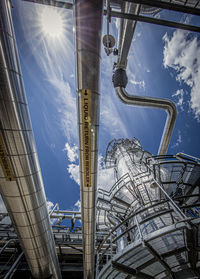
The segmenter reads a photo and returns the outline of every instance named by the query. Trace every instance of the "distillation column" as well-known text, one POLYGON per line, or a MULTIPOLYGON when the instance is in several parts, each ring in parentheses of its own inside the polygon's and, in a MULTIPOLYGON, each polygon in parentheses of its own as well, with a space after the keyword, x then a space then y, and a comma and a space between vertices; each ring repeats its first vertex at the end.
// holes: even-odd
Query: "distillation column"
POLYGON ((142 278, 159 278, 163 279, 178 278, 199 278, 200 273, 199 264, 199 257, 200 253, 198 249, 199 243, 198 237, 200 220, 199 197, 200 165, 199 161, 192 160, 191 158, 178 155, 170 156, 158 155, 154 156, 148 152, 142 149, 141 145, 137 139, 118 139, 109 143, 106 153, 106 166, 113 169, 116 173, 117 179, 116 183, 111 187, 109 192, 102 189, 99 191, 97 207, 98 211, 97 216, 100 221, 103 217, 105 222, 97 223, 97 227, 99 231, 107 226, 107 235, 97 249, 97 279, 103 279, 114 278, 119 279, 123 275, 135 275, 142 278))

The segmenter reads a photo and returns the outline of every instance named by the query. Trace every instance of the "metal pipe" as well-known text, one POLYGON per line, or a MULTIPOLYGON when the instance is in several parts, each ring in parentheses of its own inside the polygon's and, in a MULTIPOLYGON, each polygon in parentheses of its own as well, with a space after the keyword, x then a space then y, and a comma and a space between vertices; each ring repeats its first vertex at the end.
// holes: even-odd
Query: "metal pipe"
POLYGON ((138 21, 148 23, 169 27, 176 28, 189 31, 196 32, 200 33, 200 27, 198 26, 185 24, 177 22, 166 20, 150 17, 146 16, 142 16, 134 14, 122 13, 115 11, 110 11, 111 17, 112 17, 124 19, 135 21, 138 21))
POLYGON ((60 214, 65 214, 78 215, 76 214, 80 215, 82 213, 78 211, 74 211, 62 210, 55 210, 51 213, 60 214))
POLYGON ((67 219, 71 220, 69 219, 80 220, 81 219, 81 215, 73 215, 75 216, 71 215, 66 215, 62 214, 60 215, 52 214, 50 218, 53 219, 64 218, 62 219, 67 219))
MULTIPOLYGON (((165 110, 168 114, 161 141, 159 149, 159 154, 166 154, 169 143, 171 137, 177 114, 176 106, 172 101, 165 99, 149 97, 138 96, 134 95, 130 95, 125 91, 125 87, 127 82, 127 78, 125 75, 125 71, 127 64, 127 59, 130 48, 136 25, 136 21, 130 20, 121 19, 120 26, 118 41, 118 49, 119 53, 117 62, 116 67, 117 69, 113 77, 118 80, 116 84, 114 80, 114 85, 117 93, 120 99, 125 103, 131 105, 146 107, 161 109, 165 110)), ((139 15, 140 9, 140 5, 126 2, 122 7, 122 13, 133 15, 139 15)))
POLYGON ((50 276, 57 279, 61 277, 49 216, 46 203, 46 199, 35 145, 29 115, 23 84, 19 62, 12 20, 11 9, 11 1, 1 0, 0 3, 0 191, 10 217, 14 226, 23 250, 32 273, 35 278, 46 278, 50 276))
POLYGON ((24 254, 22 251, 21 253, 11 267, 5 276, 4 279, 8 279, 16 267, 19 263, 21 259, 24 254))
POLYGON ((99 114, 99 87, 100 65, 100 49, 103 8, 103 0, 74 0, 75 26, 76 56, 77 82, 78 104, 79 145, 80 163, 81 197, 81 210, 82 218, 83 240, 84 279, 90 279, 94 278, 95 244, 95 222, 96 218, 95 211, 96 204, 97 172, 98 148, 98 136, 99 114))
POLYGON ((116 87, 115 89, 120 99, 125 103, 131 105, 145 107, 160 109, 162 109, 166 111, 168 115, 166 121, 161 140, 158 152, 160 156, 161 155, 165 155, 167 152, 168 147, 172 133, 176 119, 177 114, 177 110, 175 104, 170 100, 166 99, 142 96, 130 95, 126 92, 125 88, 121 87, 116 87))
POLYGON ((10 241, 9 239, 1 249, 0 252, 0 256, 2 253, 5 249, 11 242, 15 242, 17 240, 15 239, 10 239, 10 241))
MULTIPOLYGON (((151 2, 148 1, 150 0, 128 0, 128 2, 131 2, 139 4, 146 5, 153 7, 157 7, 157 8, 170 10, 179 12, 188 13, 186 14, 200 15, 200 10, 199 8, 195 8, 195 2, 193 8, 188 2, 188 5, 178 4, 174 1, 175 2, 166 2, 158 0, 151 0, 151 2)), ((196 4, 198 5, 198 0, 196 0, 196 4)), ((182 1, 186 3, 184 0, 182 1)), ((180 0, 179 2, 181 2, 180 0)))
POLYGON ((53 208, 49 211, 49 214, 50 218, 51 216, 54 212, 57 207, 58 209, 58 203, 56 203, 53 208))
MULTIPOLYGON (((128 54, 131 44, 136 25, 136 21, 124 19, 121 19, 120 23, 120 27, 118 39, 118 58, 116 67, 119 68, 125 69, 127 65, 127 58, 128 54)), ((140 10, 140 5, 132 3, 124 2, 123 1, 122 8, 122 13, 138 15, 140 10)))

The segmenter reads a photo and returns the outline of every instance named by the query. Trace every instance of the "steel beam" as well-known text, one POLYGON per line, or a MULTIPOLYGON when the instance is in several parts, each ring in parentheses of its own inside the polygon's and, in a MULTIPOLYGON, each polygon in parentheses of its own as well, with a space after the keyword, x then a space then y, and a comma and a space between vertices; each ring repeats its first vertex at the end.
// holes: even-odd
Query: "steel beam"
POLYGON ((168 10, 172 10, 173 11, 187 13, 187 14, 200 15, 200 9, 194 7, 186 6, 178 4, 172 3, 156 0, 150 0, 152 1, 146 0, 127 0, 123 2, 129 2, 134 3, 151 6, 151 7, 155 7, 168 10))
POLYGON ((124 13, 117 12, 115 11, 111 11, 111 17, 121 18, 125 18, 125 19, 137 21, 159 25, 169 27, 176 28, 184 30, 191 31, 195 32, 200 33, 200 27, 191 25, 185 24, 180 23, 166 20, 158 19, 151 17, 136 15, 124 13))
POLYGON ((120 272, 122 272, 122 273, 134 276, 139 279, 153 279, 154 277, 139 271, 136 269, 134 269, 126 265, 119 263, 116 261, 112 261, 112 267, 120 272))
POLYGON ((155 249, 153 249, 153 248, 147 241, 143 241, 144 243, 144 245, 147 249, 160 263, 168 272, 172 277, 173 278, 175 279, 174 273, 171 270, 170 266, 166 263, 162 257, 162 256, 159 255, 155 249))

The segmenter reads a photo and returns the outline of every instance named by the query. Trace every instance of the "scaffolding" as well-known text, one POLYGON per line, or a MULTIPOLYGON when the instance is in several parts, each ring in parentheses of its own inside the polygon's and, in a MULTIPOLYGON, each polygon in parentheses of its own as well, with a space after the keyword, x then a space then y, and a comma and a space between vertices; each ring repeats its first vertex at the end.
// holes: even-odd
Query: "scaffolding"
POLYGON ((102 279, 113 278, 199 278, 199 242, 200 202, 199 198, 200 166, 200 160, 181 154, 174 156, 153 156, 148 152, 143 150, 138 140, 121 139, 110 142, 107 149, 106 158, 106 166, 113 169, 116 175, 116 183, 108 190, 100 189, 98 193, 98 199, 97 206, 98 210, 97 219, 97 230, 106 232, 107 235, 98 247, 97 252, 97 271, 96 278, 102 279), (106 249, 102 246, 106 243, 108 245, 106 249))

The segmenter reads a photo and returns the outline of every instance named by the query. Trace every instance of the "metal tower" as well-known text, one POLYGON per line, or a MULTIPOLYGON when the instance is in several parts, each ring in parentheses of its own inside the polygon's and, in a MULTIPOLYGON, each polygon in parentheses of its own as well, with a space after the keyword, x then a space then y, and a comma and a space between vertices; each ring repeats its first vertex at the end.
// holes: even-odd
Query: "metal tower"
POLYGON ((199 160, 179 153, 175 156, 153 156, 148 152, 143 150, 138 140, 119 139, 109 143, 106 154, 106 163, 107 167, 112 168, 116 175, 116 183, 108 190, 99 189, 98 202, 98 207, 97 230, 107 233, 97 250, 97 279, 117 278, 199 278, 199 219, 200 215, 199 208, 199 195, 200 167, 199 160))

